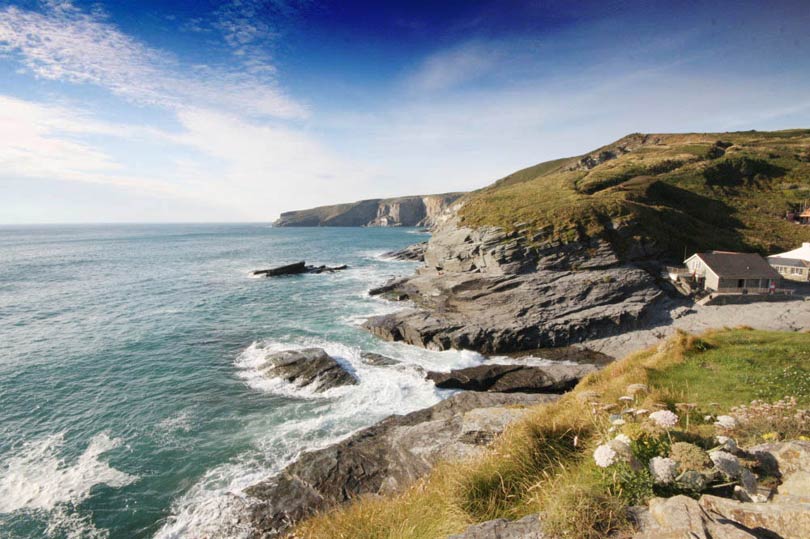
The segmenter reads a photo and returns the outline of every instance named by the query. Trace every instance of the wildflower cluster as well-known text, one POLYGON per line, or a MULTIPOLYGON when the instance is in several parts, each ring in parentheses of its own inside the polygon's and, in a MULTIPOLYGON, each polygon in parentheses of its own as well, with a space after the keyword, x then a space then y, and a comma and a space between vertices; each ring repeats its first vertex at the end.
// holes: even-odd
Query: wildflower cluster
POLYGON ((732 408, 731 412, 738 422, 733 428, 742 427, 747 433, 759 436, 766 441, 773 441, 781 439, 794 438, 802 439, 810 436, 810 410, 798 408, 796 397, 786 397, 770 404, 761 400, 754 400, 748 405, 744 405, 732 408))
POLYGON ((683 416, 661 405, 653 405, 657 410, 652 412, 634 407, 640 396, 647 392, 646 386, 635 384, 627 387, 627 395, 620 397, 617 404, 599 402, 598 395, 589 395, 587 399, 603 440, 594 450, 593 457, 597 469, 612 491, 634 501, 655 495, 671 495, 675 493, 697 494, 709 490, 717 494, 725 493, 749 501, 757 497, 757 478, 747 466, 750 461, 732 436, 736 427, 758 415, 795 408, 795 400, 786 400, 766 408, 761 402, 749 407, 740 407, 730 415, 708 416, 704 419, 716 429, 716 436, 701 436, 689 431, 688 415, 697 407, 691 403, 678 403, 677 408, 683 416), (639 488, 648 490, 639 493, 639 488))

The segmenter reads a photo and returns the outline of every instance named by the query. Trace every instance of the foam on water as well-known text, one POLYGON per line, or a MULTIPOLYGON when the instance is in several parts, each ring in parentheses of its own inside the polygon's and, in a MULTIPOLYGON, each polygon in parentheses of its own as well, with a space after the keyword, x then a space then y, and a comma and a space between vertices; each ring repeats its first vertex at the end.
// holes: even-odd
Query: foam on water
POLYGON ((72 464, 66 463, 58 454, 64 442, 64 433, 59 433, 35 442, 26 443, 17 454, 8 459, 0 477, 0 513, 8 513, 23 509, 35 509, 50 510, 65 502, 78 503, 89 496, 92 486, 99 484, 105 484, 112 487, 123 487, 135 481, 137 477, 115 469, 98 458, 103 454, 121 445, 121 439, 111 438, 104 432, 93 437, 84 453, 72 464))
POLYGON ((311 413, 290 419, 275 427, 256 442, 257 452, 245 455, 239 461, 214 468, 184 496, 175 502, 172 516, 157 534, 155 539, 177 539, 184 537, 240 538, 249 536, 249 524, 244 520, 252 501, 244 493, 245 488, 280 471, 303 451, 317 449, 339 441, 358 429, 389 415, 407 413, 433 405, 451 392, 436 389, 433 383, 425 379, 423 370, 446 370, 480 364, 484 357, 474 352, 458 351, 434 352, 392 343, 380 343, 376 350, 401 362, 397 365, 385 367, 368 365, 362 361, 360 349, 341 343, 315 338, 303 338, 287 342, 273 341, 253 342, 234 361, 239 376, 254 390, 301 399, 317 400, 319 407, 311 413), (358 385, 335 388, 319 393, 265 376, 260 370, 268 353, 319 346, 351 369, 358 377, 358 385))

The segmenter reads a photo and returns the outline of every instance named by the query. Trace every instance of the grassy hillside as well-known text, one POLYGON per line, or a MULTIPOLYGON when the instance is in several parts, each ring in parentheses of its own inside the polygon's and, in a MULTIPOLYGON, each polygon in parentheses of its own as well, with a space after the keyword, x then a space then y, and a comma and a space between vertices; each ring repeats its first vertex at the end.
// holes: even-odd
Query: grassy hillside
POLYGON ((796 403, 750 407, 747 421, 730 433, 742 444, 810 435, 810 421, 796 413, 795 406, 810 405, 810 333, 784 333, 739 329, 710 332, 698 338, 681 333, 660 346, 628 357, 583 380, 573 391, 554 403, 536 407, 526 419, 510 428, 483 456, 470 461, 445 464, 400 495, 392 497, 370 497, 306 521, 295 530, 295 538, 433 539, 463 530, 469 524, 501 517, 513 519, 543 511, 545 529, 555 537, 593 539, 629 530, 625 509, 628 505, 641 504, 654 495, 670 495, 653 485, 645 466, 634 472, 626 468, 598 469, 592 456, 595 448, 613 429, 607 414, 615 414, 625 404, 618 404, 636 383, 646 386, 630 406, 652 410, 665 407, 679 414, 678 426, 663 434, 649 430, 649 423, 624 415, 629 420, 622 428, 633 440, 633 451, 643 454, 679 442, 704 455, 716 443, 713 438, 716 428, 707 416, 717 416, 757 398, 771 403, 789 395, 796 398, 796 403))
POLYGON ((534 243, 558 240, 566 242, 596 236, 606 238, 627 254, 633 246, 643 244, 656 247, 673 258, 680 258, 684 253, 710 249, 757 250, 763 254, 795 247, 802 241, 810 241, 810 227, 800 227, 783 219, 786 212, 810 201, 810 129, 775 132, 747 132, 700 134, 631 135, 587 155, 544 163, 519 171, 467 196, 461 214, 462 222, 469 226, 491 225, 520 230, 534 243))

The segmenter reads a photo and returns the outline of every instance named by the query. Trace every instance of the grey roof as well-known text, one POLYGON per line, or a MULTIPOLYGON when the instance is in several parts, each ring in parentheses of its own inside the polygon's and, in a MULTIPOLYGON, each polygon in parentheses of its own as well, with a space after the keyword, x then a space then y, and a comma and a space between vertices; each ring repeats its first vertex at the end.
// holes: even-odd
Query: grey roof
POLYGON ((720 277, 726 278, 749 279, 765 278, 772 279, 781 279, 779 273, 760 255, 752 253, 742 253, 713 251, 711 252, 697 254, 712 271, 720 277))
POLYGON ((805 268, 810 267, 810 263, 804 260, 798 259, 772 256, 768 258, 769 263, 773 266, 777 265, 781 266, 794 267, 805 268))

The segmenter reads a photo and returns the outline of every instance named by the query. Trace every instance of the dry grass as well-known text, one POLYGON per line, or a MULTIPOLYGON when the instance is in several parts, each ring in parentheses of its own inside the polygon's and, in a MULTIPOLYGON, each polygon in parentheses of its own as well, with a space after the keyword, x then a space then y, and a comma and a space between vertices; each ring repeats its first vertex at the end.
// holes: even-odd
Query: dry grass
MULTIPOLYGON (((767 332, 740 329, 709 332, 699 337, 680 333, 656 347, 630 356, 584 378, 574 390, 553 403, 537 406, 527 418, 509 428, 481 458, 438 466, 431 474, 401 494, 388 497, 365 497, 350 505, 313 517, 296 528, 296 538, 433 539, 462 531, 468 524, 501 517, 514 519, 542 511, 544 527, 557 538, 592 539, 611 533, 621 535, 630 530, 624 509, 645 493, 645 485, 628 485, 626 492, 607 487, 590 455, 604 429, 589 403, 597 393, 600 403, 615 403, 631 384, 647 384, 650 390, 637 404, 648 409, 660 404, 672 407, 686 395, 669 382, 693 375, 696 368, 703 371, 702 384, 713 387, 716 377, 739 371, 741 363, 734 359, 745 354, 748 372, 766 371, 777 353, 784 364, 806 368, 806 355, 810 349, 810 334, 767 332)), ((743 394, 722 387, 710 394, 717 413, 748 402, 743 394)), ((775 394, 761 396, 775 400, 792 390, 791 380, 784 380, 772 388, 775 394)), ((703 408, 710 402, 701 398, 701 388, 693 385, 687 395, 703 408)), ((798 391, 802 386, 802 378, 794 378, 798 391)))

